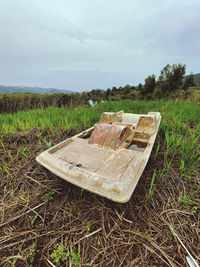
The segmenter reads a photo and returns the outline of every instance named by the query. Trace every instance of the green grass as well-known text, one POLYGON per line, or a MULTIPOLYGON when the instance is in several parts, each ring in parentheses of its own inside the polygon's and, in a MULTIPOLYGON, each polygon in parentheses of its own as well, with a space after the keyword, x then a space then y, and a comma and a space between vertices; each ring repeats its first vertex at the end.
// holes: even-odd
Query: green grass
MULTIPOLYGON (((150 111, 157 111, 161 112, 162 120, 157 138, 158 142, 155 154, 156 157, 159 149, 164 155, 164 167, 157 171, 160 180, 164 181, 167 175, 174 166, 175 162, 180 175, 189 180, 192 174, 199 164, 199 151, 200 129, 200 124, 199 120, 200 116, 200 108, 197 104, 190 102, 182 102, 164 101, 160 100, 156 101, 140 101, 122 100, 117 102, 106 102, 100 103, 92 107, 87 106, 74 108, 62 107, 61 108, 49 107, 45 109, 38 109, 15 113, 16 114, 0 114, 0 134, 3 135, 18 131, 26 131, 34 128, 38 129, 38 135, 41 135, 41 132, 46 131, 50 134, 46 138, 39 141, 38 146, 40 146, 43 141, 48 148, 52 146, 51 137, 67 131, 72 131, 72 133, 76 133, 90 127, 100 119, 102 112, 107 111, 117 111, 124 110, 125 112, 136 113, 142 113, 146 114, 150 111), (179 162, 179 166, 177 166, 177 161, 179 162)), ((25 145, 19 148, 18 155, 25 157, 29 156, 28 147, 25 145)), ((13 160, 9 150, 8 154, 11 161, 13 160)))
POLYGON ((116 102, 106 102, 98 104, 93 108, 91 107, 82 107, 74 108, 60 107, 62 108, 49 107, 45 109, 38 109, 26 111, 21 111, 14 114, 0 114, 0 133, 3 134, 19 130, 25 131, 30 129, 39 127, 43 130, 50 129, 54 135, 58 129, 63 130, 67 130, 72 129, 78 131, 89 127, 99 120, 102 112, 107 111, 115 111, 124 110, 125 112, 136 113, 146 113, 149 111, 160 111, 163 117, 161 128, 163 130, 167 130, 172 131, 176 126, 176 133, 182 132, 182 124, 195 124, 199 122, 200 113, 200 109, 198 105, 190 102, 177 102, 175 103, 171 101, 140 101, 123 100, 116 102))
POLYGON ((33 128, 37 128, 40 127, 43 131, 49 129, 55 135, 58 129, 63 130, 68 130, 72 129, 78 131, 82 130, 84 128, 88 127, 98 120, 100 114, 95 113, 91 112, 91 108, 85 107, 87 108, 81 107, 74 109, 67 108, 63 107, 61 108, 49 107, 46 109, 38 109, 26 111, 21 111, 17 113, 13 114, 0 114, 0 126, 1 124, 0 133, 5 134, 10 132, 14 132, 18 130, 23 131, 29 130, 33 128))

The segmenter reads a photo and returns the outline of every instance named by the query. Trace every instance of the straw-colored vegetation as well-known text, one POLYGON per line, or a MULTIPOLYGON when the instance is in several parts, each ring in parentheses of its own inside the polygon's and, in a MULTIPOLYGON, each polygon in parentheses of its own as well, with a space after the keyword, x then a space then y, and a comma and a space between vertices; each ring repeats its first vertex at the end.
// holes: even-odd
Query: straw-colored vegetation
POLYGON ((0 193, 1 197, 0 208, 0 258, 1 266, 46 266, 187 266, 186 255, 196 262, 200 261, 199 254, 200 248, 199 235, 200 223, 199 219, 200 197, 199 173, 200 169, 200 107, 196 104, 191 102, 155 101, 139 101, 123 100, 125 101, 99 103, 93 107, 88 106, 75 108, 63 107, 49 107, 45 109, 35 109, 13 114, 0 114, 0 193), (103 111, 120 111, 135 113, 146 113, 150 111, 161 111, 162 120, 156 141, 148 164, 130 201, 125 204, 118 204, 80 189, 59 178, 36 163, 35 158, 39 153, 70 136, 93 125, 99 118, 103 111))
POLYGON ((74 94, 61 94, 63 93, 55 94, 42 94, 22 93, 18 93, 14 94, 0 94, 0 113, 11 113, 23 110, 42 108, 45 108, 49 106, 59 107, 64 106, 76 106, 86 104, 89 99, 84 93, 82 94, 78 93, 74 94))

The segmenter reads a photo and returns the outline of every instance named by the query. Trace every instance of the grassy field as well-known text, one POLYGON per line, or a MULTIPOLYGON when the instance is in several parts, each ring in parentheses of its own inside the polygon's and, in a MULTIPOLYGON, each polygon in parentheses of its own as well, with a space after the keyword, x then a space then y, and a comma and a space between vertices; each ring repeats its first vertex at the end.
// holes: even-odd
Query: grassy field
POLYGON ((200 105, 190 102, 154 101, 133 101, 126 100, 117 102, 106 102, 95 105, 95 107, 59 108, 50 107, 42 110, 33 110, 11 114, 0 114, 0 193, 1 197, 0 208, 0 258, 1 266, 56 266, 187 266, 186 256, 193 257, 198 263, 200 247, 200 185, 199 181, 200 161, 200 105), (80 189, 57 177, 41 166, 36 163, 35 159, 38 154, 57 143, 91 126, 100 119, 102 111, 120 111, 134 113, 146 113, 150 111, 161 111, 162 120, 155 144, 148 164, 130 201, 125 204, 118 204, 80 189))

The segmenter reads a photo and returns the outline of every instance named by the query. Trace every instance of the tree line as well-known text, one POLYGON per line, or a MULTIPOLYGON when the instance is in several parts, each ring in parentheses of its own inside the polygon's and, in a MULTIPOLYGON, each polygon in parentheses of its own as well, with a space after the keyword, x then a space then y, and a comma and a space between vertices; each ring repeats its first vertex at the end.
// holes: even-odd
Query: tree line
POLYGON ((88 92, 68 94, 61 93, 53 94, 38 94, 26 93, 8 94, 4 94, 0 95, 0 113, 11 113, 23 110, 41 108, 45 108, 49 106, 61 107, 62 106, 72 106, 87 105, 91 99, 94 102, 99 102, 103 100, 116 101, 122 99, 145 99, 149 100, 154 99, 164 98, 171 94, 173 91, 180 90, 186 90, 190 87, 195 85, 194 82, 194 75, 192 74, 183 79, 186 69, 186 65, 178 64, 172 64, 174 65, 167 64, 161 71, 159 76, 157 80, 155 75, 150 75, 145 79, 144 84, 139 83, 137 86, 132 86, 128 84, 123 87, 113 87, 106 90, 94 89, 88 92))

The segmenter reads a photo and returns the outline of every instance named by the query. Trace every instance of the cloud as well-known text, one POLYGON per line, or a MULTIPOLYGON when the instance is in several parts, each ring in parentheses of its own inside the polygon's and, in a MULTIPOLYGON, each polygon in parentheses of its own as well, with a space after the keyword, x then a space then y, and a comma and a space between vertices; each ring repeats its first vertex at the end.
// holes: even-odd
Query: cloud
POLYGON ((156 0, 152 1, 148 0, 139 1, 125 0, 95 1, 91 0, 85 1, 60 0, 56 2, 52 0, 26 0, 16 1, 8 0, 0 4, 0 60, 1 84, 14 84, 43 86, 77 90, 89 90, 93 88, 100 88, 104 89, 113 85, 136 84, 143 82, 146 76, 154 73, 158 75, 162 67, 169 63, 179 63, 188 64, 188 71, 199 72, 199 65, 198 61, 200 48, 200 37, 198 33, 200 22, 198 13, 200 6, 199 0, 188 1, 156 0))

